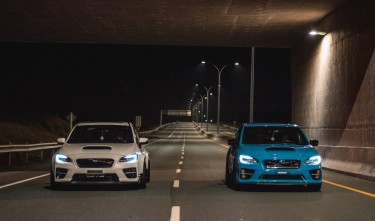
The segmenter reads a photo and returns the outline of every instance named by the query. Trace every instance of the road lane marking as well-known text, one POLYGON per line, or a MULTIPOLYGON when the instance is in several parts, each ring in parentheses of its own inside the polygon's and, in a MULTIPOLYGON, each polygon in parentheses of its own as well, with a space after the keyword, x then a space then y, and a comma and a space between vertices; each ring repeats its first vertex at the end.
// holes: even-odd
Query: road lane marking
POLYGON ((177 173, 181 173, 181 169, 177 169, 176 172, 177 173))
POLYGON ((183 161, 181 161, 180 160, 179 165, 182 165, 183 163, 183 161))
POLYGON ((184 159, 184 156, 181 156, 181 159, 184 159))
POLYGON ((179 180, 174 180, 173 187, 175 188, 179 188, 180 184, 179 180))
POLYGON ((328 184, 332 185, 345 189, 359 193, 365 195, 375 198, 375 194, 374 194, 360 190, 346 186, 332 182, 331 181, 323 180, 323 182, 328 184))
POLYGON ((144 146, 144 147, 158 142, 166 140, 172 137, 175 132, 176 132, 177 128, 176 126, 174 130, 167 138, 160 139, 150 143, 142 145, 144 146))
POLYGON ((171 210, 171 214, 170 221, 179 221, 180 219, 180 206, 173 206, 171 210))
POLYGON ((48 176, 51 174, 49 173, 47 174, 45 174, 38 176, 23 180, 12 183, 6 185, 0 186, 0 190, 1 189, 12 186, 23 183, 33 180, 48 176))

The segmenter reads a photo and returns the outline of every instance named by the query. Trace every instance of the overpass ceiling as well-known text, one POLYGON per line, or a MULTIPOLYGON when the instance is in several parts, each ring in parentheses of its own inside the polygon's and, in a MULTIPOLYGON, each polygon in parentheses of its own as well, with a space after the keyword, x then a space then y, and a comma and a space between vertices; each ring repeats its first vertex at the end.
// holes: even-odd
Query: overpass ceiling
POLYGON ((211 46, 238 47, 248 47, 252 46, 265 47, 290 47, 311 28, 329 13, 344 3, 347 0, 76 0, 72 1, 64 0, 0 0, 0 42, 26 42, 112 44, 147 45, 211 46))

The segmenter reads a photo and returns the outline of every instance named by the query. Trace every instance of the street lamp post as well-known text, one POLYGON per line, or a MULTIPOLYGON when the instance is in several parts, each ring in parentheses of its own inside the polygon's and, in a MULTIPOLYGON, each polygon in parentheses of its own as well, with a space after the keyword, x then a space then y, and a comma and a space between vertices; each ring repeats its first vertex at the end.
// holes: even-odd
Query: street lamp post
MULTIPOLYGON (((217 70, 218 74, 218 99, 217 116, 217 134, 219 134, 220 116, 220 108, 221 90, 221 77, 222 71, 228 66, 232 64, 228 64, 224 65, 220 70, 215 64, 205 62, 205 61, 200 62, 203 64, 209 64, 213 66, 217 70)), ((236 63, 232 63, 235 65, 239 65, 239 63, 237 61, 236 63)))
MULTIPOLYGON (((198 102, 196 104, 196 109, 198 114, 197 117, 197 121, 199 124, 199 119, 200 117, 201 128, 203 125, 203 112, 204 98, 201 94, 197 93, 194 94, 198 94, 200 96, 201 100, 202 101, 199 101, 199 96, 198 98, 198 102), (201 109, 199 112, 199 105, 200 105, 200 109, 201 109), (202 103, 200 104, 198 103, 202 103)), ((191 99, 191 103, 192 102, 195 100, 191 99)))
POLYGON ((202 85, 196 84, 197 88, 199 86, 203 87, 206 91, 206 96, 207 100, 206 105, 206 116, 207 114, 206 121, 206 132, 208 132, 208 128, 209 112, 209 91, 213 88, 212 86, 208 88, 202 85))

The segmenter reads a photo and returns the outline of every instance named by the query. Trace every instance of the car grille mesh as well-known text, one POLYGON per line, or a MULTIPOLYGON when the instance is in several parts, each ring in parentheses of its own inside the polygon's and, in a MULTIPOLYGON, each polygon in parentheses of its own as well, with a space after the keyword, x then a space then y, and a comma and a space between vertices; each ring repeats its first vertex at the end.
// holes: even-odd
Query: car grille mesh
POLYGON ((92 159, 77 159, 77 166, 81 168, 109 168, 113 166, 114 160, 112 159, 94 158, 90 158, 92 159))
POLYGON ((264 164, 267 169, 274 169, 278 168, 289 169, 297 169, 300 167, 301 161, 299 160, 264 160, 264 164))

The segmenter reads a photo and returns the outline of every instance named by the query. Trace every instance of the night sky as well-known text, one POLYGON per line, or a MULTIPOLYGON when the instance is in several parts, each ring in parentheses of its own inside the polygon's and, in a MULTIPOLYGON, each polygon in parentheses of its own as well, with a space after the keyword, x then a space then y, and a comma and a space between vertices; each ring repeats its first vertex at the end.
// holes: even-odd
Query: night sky
MULTIPOLYGON (((198 83, 207 87, 214 86, 213 94, 210 98, 210 118, 216 120, 218 73, 212 66, 201 64, 202 59, 215 64, 219 67, 230 63, 239 62, 240 66, 229 65, 222 73, 221 122, 247 122, 249 118, 249 97, 251 48, 182 47, 162 46, 93 45, 89 44, 59 44, 4 43, 0 45, 1 65, 1 80, 0 84, 1 120, 19 119, 49 115, 67 116, 72 111, 77 117, 77 121, 134 121, 135 115, 141 115, 145 127, 159 122, 160 109, 187 109, 193 92, 205 93, 203 89, 198 90, 194 85, 198 83)), ((291 99, 290 68, 290 49, 282 49, 256 48, 255 57, 255 112, 254 121, 259 122, 290 122, 291 99)))

